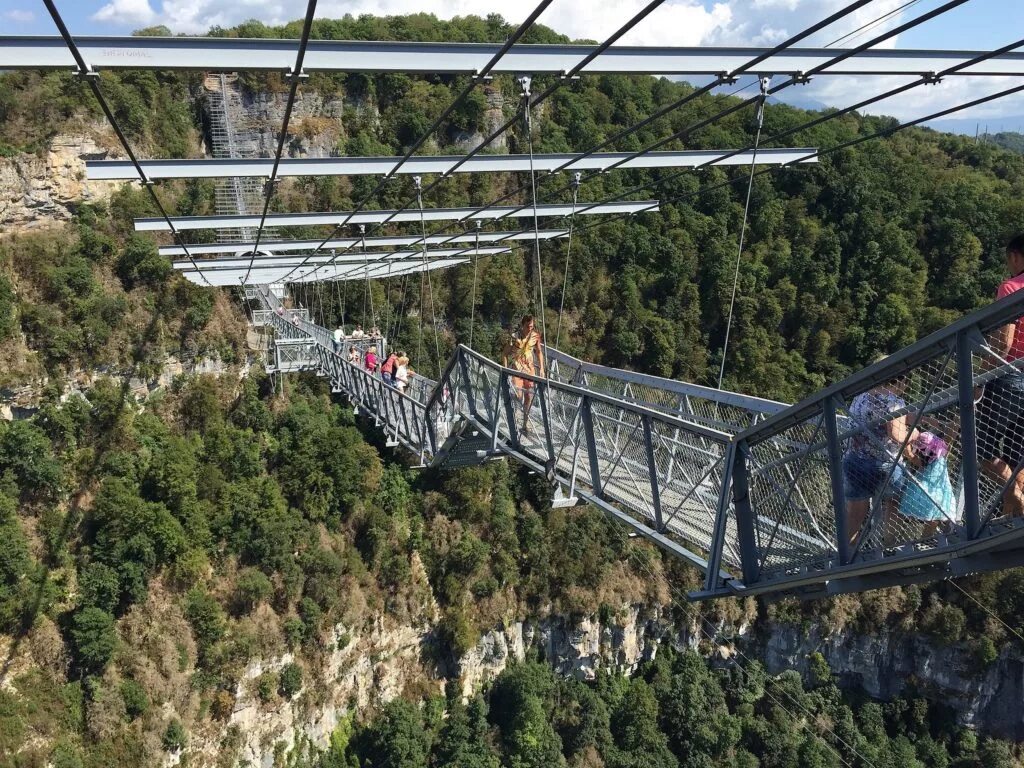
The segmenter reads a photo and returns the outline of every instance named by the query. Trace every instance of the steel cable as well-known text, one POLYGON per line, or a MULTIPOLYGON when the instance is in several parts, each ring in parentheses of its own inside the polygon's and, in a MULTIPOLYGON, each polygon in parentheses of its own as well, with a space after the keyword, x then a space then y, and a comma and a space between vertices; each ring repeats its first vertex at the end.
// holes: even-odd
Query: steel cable
POLYGON ((75 61, 78 68, 75 74, 85 79, 98 102, 105 117, 112 128, 134 167, 143 186, 148 192, 158 211, 167 224, 170 231, 177 244, 181 247, 192 266, 201 275, 208 286, 213 286, 202 272, 183 239, 156 193, 154 182, 147 177, 125 134, 113 113, 98 83, 99 75, 91 69, 84 59, 74 39, 70 33, 53 0, 44 0, 45 5, 75 61))
POLYGON ((723 343, 721 363, 716 388, 721 389, 723 378, 736 298, 740 266, 748 222, 758 147, 763 127, 764 117, 769 80, 766 78, 761 80, 761 102, 757 117, 757 128, 750 168, 748 186, 745 203, 734 272, 726 329, 723 343))
POLYGON ((242 282, 247 284, 260 243, 266 219, 278 180, 277 176, 284 149, 291 117, 300 81, 306 76, 303 72, 303 64, 311 32, 311 28, 318 0, 308 0, 307 8, 294 68, 290 76, 291 82, 272 170, 265 190, 263 210, 249 264, 242 282))
MULTIPOLYGON (((386 174, 370 193, 363 197, 355 207, 333 230, 312 253, 307 256, 306 260, 317 253, 346 226, 353 216, 360 212, 384 187, 394 175, 433 134, 478 85, 490 78, 490 73, 504 56, 532 26, 540 15, 546 10, 553 0, 542 0, 530 15, 514 32, 488 62, 470 81, 442 113, 408 150, 395 166, 386 174)), ((286 279, 296 270, 292 269, 283 279, 286 279)), ((402 210, 408 207, 408 202, 402 210)), ((319 267, 313 274, 319 272, 319 267)))

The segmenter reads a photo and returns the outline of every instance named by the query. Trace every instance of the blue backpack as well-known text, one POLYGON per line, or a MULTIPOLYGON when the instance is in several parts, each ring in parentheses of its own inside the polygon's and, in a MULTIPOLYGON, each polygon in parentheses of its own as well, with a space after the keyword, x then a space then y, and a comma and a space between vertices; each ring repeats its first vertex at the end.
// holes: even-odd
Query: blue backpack
POLYGON ((909 474, 904 487, 900 507, 900 513, 905 516, 924 521, 949 520, 956 520, 957 500, 949 477, 947 460, 944 456, 934 460, 924 468, 909 474))

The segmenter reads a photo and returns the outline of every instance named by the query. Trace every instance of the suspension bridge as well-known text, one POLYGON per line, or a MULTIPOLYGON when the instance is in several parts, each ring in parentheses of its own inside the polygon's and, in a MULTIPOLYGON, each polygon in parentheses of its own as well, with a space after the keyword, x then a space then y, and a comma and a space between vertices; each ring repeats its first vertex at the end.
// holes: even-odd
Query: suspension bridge
MULTIPOLYGON (((995 340, 1024 316, 1024 292, 1011 295, 794 405, 582 361, 543 341, 544 375, 516 370, 462 343, 433 380, 418 375, 404 392, 345 356, 311 311, 290 301, 291 286, 418 276, 428 284, 434 270, 478 265, 478 260, 525 245, 541 276, 541 242, 555 241, 618 218, 656 215, 661 207, 741 180, 748 184, 738 268, 754 176, 810 163, 859 143, 1024 91, 1023 40, 989 51, 924 51, 878 47, 888 40, 968 1, 953 0, 848 48, 800 48, 798 44, 870 3, 858 0, 770 49, 642 48, 615 44, 663 3, 654 0, 599 45, 527 45, 519 41, 551 2, 542 2, 503 45, 310 40, 316 1, 310 0, 299 41, 213 38, 75 38, 51 0, 44 0, 61 34, 53 38, 0 38, 0 69, 71 69, 88 84, 120 139, 128 159, 88 161, 88 178, 142 182, 161 216, 136 220, 136 230, 169 233, 175 243, 159 248, 187 280, 206 286, 235 288, 249 307, 253 325, 272 332, 269 367, 276 372, 314 371, 373 420, 391 444, 411 453, 421 465, 455 469, 506 456, 543 475, 553 486, 555 505, 591 504, 705 574, 693 600, 736 595, 818 596, 959 576, 1024 564, 1024 519, 1003 512, 1021 465, 1006 478, 987 471, 978 449, 1018 418, 1011 405, 996 403, 996 418, 978 419, 977 395, 998 380, 1021 372, 995 340), (128 68, 287 72, 288 100, 274 157, 242 156, 227 112, 213 120, 214 157, 199 159, 140 159, 129 144, 103 91, 98 71, 128 68), (287 158, 285 148, 297 92, 310 72, 395 72, 464 75, 466 84, 426 132, 399 157, 287 158), (705 84, 591 148, 562 154, 534 153, 532 119, 539 104, 578 77, 596 74, 670 74, 701 79, 705 84), (1008 79, 1010 87, 828 148, 773 146, 795 134, 897 95, 959 77, 1008 79), (907 78, 903 85, 766 137, 762 135, 765 101, 780 91, 818 77, 892 75, 907 78), (427 156, 416 154, 474 89, 498 74, 515 75, 521 91, 520 109, 463 155, 427 156), (892 511, 919 480, 899 459, 915 432, 926 429, 944 437, 954 505, 935 503, 934 526, 892 511), (350 211, 271 213, 278 184, 285 176, 375 176, 379 182, 350 211), (609 149, 656 120, 742 77, 753 77, 757 93, 640 150, 624 152, 609 149), (851 513, 843 460, 857 439, 879 440, 896 421, 908 425, 871 498, 862 521, 851 513), (423 204, 431 191, 458 173, 521 174, 530 180, 491 202, 462 208, 432 208, 423 204), (172 217, 156 194, 160 180, 207 177, 219 180, 216 216, 172 217), (664 149, 747 107, 756 111, 756 135, 750 146, 721 150, 664 149), (652 190, 693 170, 731 165, 750 172, 689 195, 656 200, 652 190), (587 180, 622 169, 658 169, 658 179, 604 200, 580 202, 587 180), (413 192, 394 210, 371 209, 384 187, 404 174, 414 178, 413 192), (521 126, 528 152, 503 156, 485 151, 505 132, 521 126), (295 226, 331 228, 322 239, 282 240, 278 230, 295 226), (890 407, 867 418, 854 412, 855 401, 890 394, 890 407), (419 234, 382 234, 386 226, 418 223, 419 234), (542 203, 537 187, 561 178, 569 179, 542 203), (217 231, 214 243, 189 242, 187 232, 217 231), (533 408, 524 408, 522 381, 532 382, 533 408), (548 83, 538 93, 533 77, 548 83)), ((208 78, 223 110, 231 110, 230 78, 208 78)))

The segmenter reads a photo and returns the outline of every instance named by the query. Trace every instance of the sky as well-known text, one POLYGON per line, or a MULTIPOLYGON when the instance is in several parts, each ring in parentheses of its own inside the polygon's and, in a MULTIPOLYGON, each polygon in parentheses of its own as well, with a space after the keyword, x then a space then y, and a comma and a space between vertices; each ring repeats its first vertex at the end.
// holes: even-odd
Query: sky
MULTIPOLYGON (((628 45, 773 45, 847 5, 849 0, 668 0, 621 41, 628 45)), ((230 26, 252 17, 273 24, 300 18, 305 13, 306 0, 57 0, 57 4, 73 35, 125 34, 144 26, 163 24, 175 32, 201 35, 213 25, 230 26)), ((1024 30, 1024 0, 969 0, 965 4, 882 44, 886 47, 991 50, 1015 41, 1024 30)), ((317 17, 369 14, 383 15, 425 11, 441 17, 498 12, 515 24, 534 4, 517 0, 319 0, 317 17)), ((643 6, 648 0, 555 0, 538 21, 573 38, 604 39, 643 6)), ((1024 79, 958 78, 934 86, 923 86, 874 106, 870 111, 908 120, 1021 83, 1024 79)), ((858 44, 942 4, 943 0, 876 0, 800 44, 825 46, 890 12, 886 19, 836 46, 844 47, 858 44)), ((904 78, 819 77, 808 86, 790 88, 779 93, 779 99, 805 106, 844 106, 908 81, 904 78)), ((934 127, 973 134, 979 125, 982 131, 1024 130, 1024 95, 1018 94, 935 123, 934 127)), ((0 0, 0 35, 57 34, 41 0, 0 0)))

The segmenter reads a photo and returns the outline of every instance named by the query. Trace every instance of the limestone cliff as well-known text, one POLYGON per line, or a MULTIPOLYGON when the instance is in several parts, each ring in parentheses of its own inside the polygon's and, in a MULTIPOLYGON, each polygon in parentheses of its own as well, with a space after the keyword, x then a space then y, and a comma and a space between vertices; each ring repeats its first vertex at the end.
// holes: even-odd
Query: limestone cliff
MULTIPOLYGON (((458 679, 466 697, 491 681, 510 664, 532 654, 550 663, 560 674, 592 681, 599 671, 630 674, 667 644, 715 654, 720 664, 731 664, 745 657, 760 659, 773 675, 789 669, 806 672, 810 653, 823 653, 842 684, 881 699, 897 696, 910 684, 952 707, 961 722, 1007 739, 1024 739, 1024 660, 1006 652, 979 674, 968 651, 962 647, 936 648, 921 637, 885 632, 873 637, 846 631, 830 634, 817 627, 806 633, 792 625, 762 626, 756 631, 742 625, 725 634, 737 640, 712 640, 696 623, 676 623, 666 608, 630 604, 605 622, 596 616, 556 616, 508 623, 483 634, 476 646, 460 658, 446 660, 433 624, 397 625, 380 616, 363 630, 338 626, 334 630, 327 654, 314 672, 318 693, 307 687, 293 699, 262 704, 253 684, 264 672, 278 670, 293 659, 289 654, 250 663, 235 690, 235 705, 225 726, 237 728, 239 739, 235 758, 265 768, 274 766, 274 756, 301 742, 325 748, 337 723, 350 713, 362 714, 413 688, 419 694, 442 691, 446 679, 458 679)), ((222 735, 217 730, 205 735, 212 756, 222 735)))
POLYGON ((108 131, 97 127, 94 132, 71 134, 59 134, 52 139, 43 156, 20 154, 10 158, 0 158, 0 235, 47 226, 70 218, 75 206, 81 203, 105 202, 119 184, 115 182, 86 181, 85 166, 86 160, 115 158, 121 156, 109 141, 108 131))

